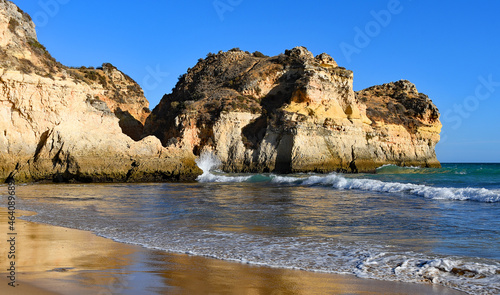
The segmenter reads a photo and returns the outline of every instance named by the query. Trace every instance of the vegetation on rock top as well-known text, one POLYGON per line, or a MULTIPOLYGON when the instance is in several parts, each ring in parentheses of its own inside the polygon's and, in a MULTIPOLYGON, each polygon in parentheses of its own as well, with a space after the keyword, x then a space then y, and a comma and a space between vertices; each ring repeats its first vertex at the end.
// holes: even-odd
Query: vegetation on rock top
POLYGON ((381 121, 387 124, 399 124, 410 130, 436 122, 439 118, 439 111, 426 94, 417 92, 415 85, 406 80, 399 81, 370 87, 366 89, 356 92, 357 98, 367 106, 367 116, 375 123, 381 121))

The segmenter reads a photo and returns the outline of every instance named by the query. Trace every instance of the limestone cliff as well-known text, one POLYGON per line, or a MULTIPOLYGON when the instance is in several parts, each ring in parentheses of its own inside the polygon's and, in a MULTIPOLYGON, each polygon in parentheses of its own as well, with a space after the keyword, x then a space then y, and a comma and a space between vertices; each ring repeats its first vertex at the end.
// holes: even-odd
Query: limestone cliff
POLYGON ((146 121, 145 134, 158 136, 164 146, 186 148, 198 154, 205 150, 214 151, 223 163, 223 170, 233 172, 327 172, 332 171, 355 172, 371 171, 384 164, 390 164, 435 167, 440 165, 435 156, 434 148, 439 139, 441 125, 437 109, 426 95, 418 93, 414 85, 407 81, 400 81, 370 88, 357 93, 353 91, 353 73, 337 65, 333 58, 324 53, 315 57, 305 47, 297 47, 277 56, 267 57, 258 52, 252 54, 235 49, 208 55, 182 76, 172 93, 165 96, 146 121))
POLYGON ((165 180, 191 178, 200 171, 195 164, 192 152, 173 147, 165 148, 156 137, 150 136, 140 140, 144 122, 149 115, 148 102, 138 84, 110 64, 105 64, 100 68, 69 68, 57 62, 37 40, 35 27, 30 17, 10 1, 0 0, 0 182, 13 175, 18 181, 54 180, 59 181, 132 181, 165 180))

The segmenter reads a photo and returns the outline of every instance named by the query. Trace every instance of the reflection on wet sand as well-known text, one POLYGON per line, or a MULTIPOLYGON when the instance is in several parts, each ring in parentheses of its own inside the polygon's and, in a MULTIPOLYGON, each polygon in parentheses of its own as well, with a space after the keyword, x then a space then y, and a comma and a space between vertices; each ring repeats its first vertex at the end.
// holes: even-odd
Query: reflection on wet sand
POLYGON ((149 266, 153 268, 164 266, 164 263, 175 266, 175 268, 164 269, 158 269, 158 275, 162 276, 166 285, 171 286, 169 294, 313 294, 454 294, 464 294, 447 288, 427 285, 408 284, 396 282, 387 282, 365 279, 361 279, 351 276, 335 275, 294 270, 252 266, 193 256, 179 255, 172 255, 160 252, 149 252, 149 266))
MULTIPOLYGON (((20 286, 31 284, 61 294, 293 294, 462 294, 452 290, 437 286, 407 284, 360 279, 350 276, 346 276, 253 266, 187 255, 171 254, 161 251, 149 250, 141 247, 119 243, 96 236, 88 232, 16 220, 19 245, 17 249, 16 264, 18 266, 17 281, 20 286)), ((7 212, 3 208, 0 212, 0 227, 2 234, 7 232, 7 212)), ((7 253, 6 247, 2 246, 0 250, 0 260, 1 270, 5 269, 7 253)), ((5 270, 0 276, 5 277, 5 270)), ((12 294, 29 294, 16 292, 12 294)))
MULTIPOLYGON (((72 294, 88 294, 89 288, 97 290, 125 283, 121 281, 125 278, 121 273, 125 271, 128 265, 133 263, 131 256, 137 251, 136 247, 118 244, 83 231, 28 222, 16 219, 17 242, 15 262, 17 267, 16 280, 21 287, 24 282, 33 283, 45 289, 67 294, 69 286, 72 294)), ((7 232, 7 215, 5 210, 0 210, 0 226, 1 232, 7 232)), ((6 264, 7 252, 6 247, 0 247, 0 262, 2 266, 6 264)))

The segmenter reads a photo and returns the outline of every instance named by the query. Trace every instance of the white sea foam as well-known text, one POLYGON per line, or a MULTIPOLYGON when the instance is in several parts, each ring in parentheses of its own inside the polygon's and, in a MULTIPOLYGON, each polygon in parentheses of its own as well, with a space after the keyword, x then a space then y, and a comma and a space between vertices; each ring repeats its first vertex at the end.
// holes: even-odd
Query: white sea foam
MULTIPOLYGON (((323 176, 306 176, 302 177, 271 175, 268 178, 271 183, 282 184, 290 184, 312 186, 316 185, 323 186, 330 186, 336 189, 345 190, 358 190, 382 193, 407 193, 431 199, 468 201, 489 202, 500 202, 500 191, 481 188, 459 188, 437 187, 419 184, 394 182, 386 182, 378 180, 346 177, 340 174, 334 173, 323 176)), ((197 180, 201 182, 242 182, 250 180, 253 176, 232 176, 221 174, 216 175, 210 172, 210 165, 218 162, 209 156, 202 164, 204 173, 197 180)))
POLYGON ((496 262, 477 262, 467 261, 459 257, 433 258, 426 257, 410 252, 402 254, 400 253, 387 253, 381 252, 375 255, 371 255, 359 263, 355 272, 358 277, 370 278, 419 283, 420 282, 430 282, 458 289, 473 294, 497 294, 500 290, 500 265, 496 262))
POLYGON ((338 174, 330 174, 326 176, 312 176, 303 182, 304 185, 330 185, 338 189, 354 189, 373 192, 390 193, 404 192, 420 196, 431 199, 454 200, 459 200, 463 201, 467 200, 483 202, 500 202, 500 192, 482 188, 455 188, 435 187, 424 185, 408 183, 390 182, 385 182, 377 180, 368 179, 348 178, 342 176, 338 174))
POLYGON ((249 180, 252 176, 229 176, 221 174, 216 174, 212 173, 213 170, 218 168, 222 164, 218 157, 214 153, 210 152, 203 152, 200 157, 195 160, 198 166, 204 173, 198 177, 196 181, 203 182, 221 182, 219 183, 228 182, 243 182, 249 180))
POLYGON ((420 184, 391 182, 386 182, 378 180, 368 179, 346 178, 337 174, 331 174, 324 177, 313 176, 303 184, 329 184, 338 189, 355 189, 374 192, 389 193, 394 193, 403 192, 412 194, 431 199, 450 200, 457 200, 464 201, 468 200, 482 202, 500 202, 500 194, 496 191, 490 190, 483 188, 457 188, 435 187, 420 184))
POLYGON ((271 175, 270 178, 272 183, 283 184, 289 184, 298 183, 302 181, 304 179, 300 178, 291 176, 287 176, 271 175))
POLYGON ((393 170, 415 170, 422 169, 422 167, 414 166, 400 166, 392 164, 384 164, 376 169, 377 171, 386 170, 384 169, 393 170))
POLYGON ((210 173, 205 173, 200 176, 196 179, 200 182, 214 182, 218 183, 233 182, 231 183, 240 182, 245 182, 249 180, 253 176, 232 176, 218 175, 210 173))
POLYGON ((209 174, 211 170, 218 168, 221 164, 221 162, 217 156, 214 153, 205 151, 198 157, 195 161, 199 168, 203 170, 203 175, 208 174, 209 174))

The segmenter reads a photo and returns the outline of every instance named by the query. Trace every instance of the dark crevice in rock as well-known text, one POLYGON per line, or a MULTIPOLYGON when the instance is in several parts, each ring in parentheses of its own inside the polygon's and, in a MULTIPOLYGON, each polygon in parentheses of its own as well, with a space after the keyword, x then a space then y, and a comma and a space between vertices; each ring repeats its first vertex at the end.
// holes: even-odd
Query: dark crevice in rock
POLYGON ((358 173, 358 169, 356 165, 356 157, 354 149, 354 147, 352 147, 351 154, 352 155, 352 159, 349 165, 350 171, 352 173, 358 173))
POLYGON ((46 144, 47 140, 51 132, 49 131, 51 130, 46 130, 48 131, 43 132, 40 138, 39 142, 35 151, 34 158, 33 156, 34 162, 37 162, 39 158, 42 149, 46 144))
POLYGON ((276 159, 275 172, 280 173, 288 173, 292 172, 292 153, 294 138, 293 134, 285 134, 281 139, 277 147, 277 154, 276 159))
POLYGON ((17 162, 15 167, 13 171, 11 172, 10 172, 5 181, 5 183, 8 183, 15 182, 15 176, 20 168, 21 166, 19 162, 17 162))
POLYGON ((129 111, 122 111, 121 108, 117 108, 114 113, 119 120, 119 125, 122 130, 122 132, 128 136, 135 141, 140 141, 143 137, 144 126, 141 122, 131 115, 129 111))
POLYGON ((246 126, 242 128, 242 138, 244 146, 247 148, 255 150, 259 148, 262 141, 266 133, 268 125, 267 121, 268 119, 266 115, 262 115, 254 120, 246 126))
POLYGON ((137 168, 141 165, 136 161, 134 160, 131 165, 131 167, 127 173, 125 179, 125 181, 129 181, 134 172, 135 172, 139 169, 137 168))
POLYGON ((63 165, 63 159, 61 159, 63 152, 64 143, 63 143, 60 148, 56 153, 52 159, 53 168, 54 168, 58 165, 63 165))

